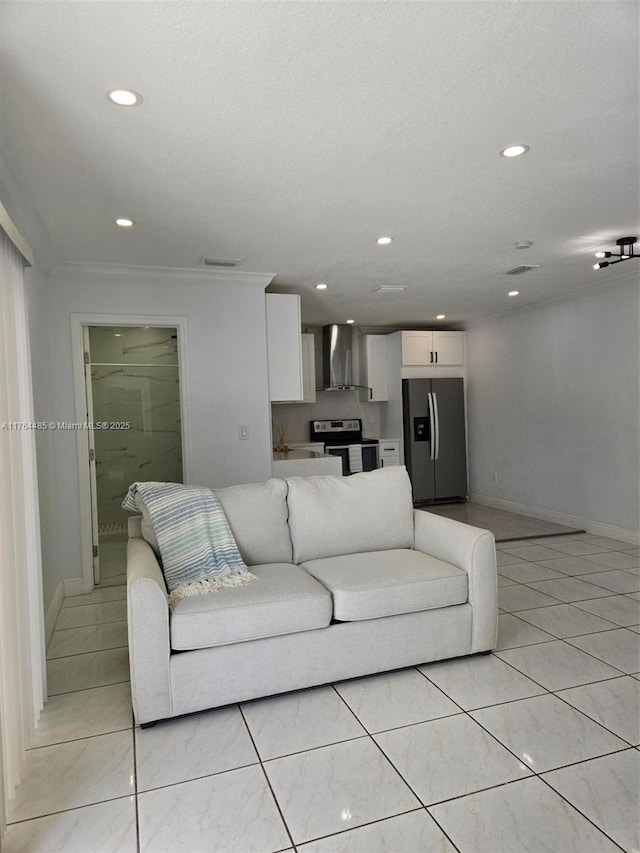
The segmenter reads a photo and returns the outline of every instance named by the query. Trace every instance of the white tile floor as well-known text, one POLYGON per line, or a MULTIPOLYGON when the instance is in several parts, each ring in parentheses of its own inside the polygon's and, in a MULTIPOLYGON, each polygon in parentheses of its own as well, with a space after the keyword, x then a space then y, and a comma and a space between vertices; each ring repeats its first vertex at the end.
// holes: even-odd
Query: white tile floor
POLYGON ((144 731, 133 727, 127 670, 122 545, 114 541, 103 548, 103 584, 90 596, 65 600, 49 650, 50 696, 12 813, 3 853, 98 853, 183 853, 270 853, 296 850, 300 853, 452 853, 636 851, 640 848, 639 814, 640 744, 640 581, 638 548, 585 534, 500 545, 500 605, 498 649, 491 655, 446 661, 223 708, 166 722, 144 731))
MULTIPOLYGON (((470 502, 443 504, 424 506, 422 509, 476 526, 491 530, 497 542, 539 537, 552 537, 559 534, 563 536, 574 533, 583 532, 552 522, 518 514, 470 502)), ((551 543, 546 539, 539 544, 545 545, 551 543)), ((596 549, 590 553, 595 553, 596 549)), ((571 551, 566 553, 575 553, 571 551)))

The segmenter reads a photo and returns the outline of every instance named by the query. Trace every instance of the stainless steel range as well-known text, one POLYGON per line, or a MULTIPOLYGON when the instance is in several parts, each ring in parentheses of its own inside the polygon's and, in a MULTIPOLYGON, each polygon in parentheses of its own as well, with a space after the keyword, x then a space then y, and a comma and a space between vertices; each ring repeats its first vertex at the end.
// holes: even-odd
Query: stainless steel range
POLYGON ((378 454, 378 440, 363 438, 362 433, 362 419, 353 418, 346 420, 320 420, 310 421, 310 441, 323 442, 325 453, 338 456, 342 459, 343 476, 363 471, 370 471, 379 467, 378 454))

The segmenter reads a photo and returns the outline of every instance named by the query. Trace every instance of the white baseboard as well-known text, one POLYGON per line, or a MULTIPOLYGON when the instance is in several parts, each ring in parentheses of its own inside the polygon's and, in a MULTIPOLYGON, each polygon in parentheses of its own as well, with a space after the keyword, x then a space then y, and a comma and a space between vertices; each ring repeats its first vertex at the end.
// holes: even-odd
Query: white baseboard
POLYGON ((640 544, 640 531, 623 528, 568 514, 539 508, 501 499, 478 494, 470 494, 468 498, 471 502, 555 523, 572 528, 584 530, 594 535, 603 536, 636 545, 640 544))
POLYGON ((64 598, 85 594, 84 581, 82 577, 67 579, 62 582, 64 591, 64 598))
POLYGON ((48 647, 50 641, 54 631, 55 627, 64 599, 64 591, 63 582, 60 582, 57 587, 47 610, 45 617, 45 647, 48 647))
POLYGON ((65 598, 85 594, 84 583, 83 578, 74 578, 61 581, 58 585, 45 615, 45 646, 47 648, 54 632, 56 623, 65 598))
POLYGON ((622 541, 635 545, 640 545, 640 532, 634 530, 622 528, 616 526, 594 521, 585 520, 584 525, 585 529, 592 534, 622 541))

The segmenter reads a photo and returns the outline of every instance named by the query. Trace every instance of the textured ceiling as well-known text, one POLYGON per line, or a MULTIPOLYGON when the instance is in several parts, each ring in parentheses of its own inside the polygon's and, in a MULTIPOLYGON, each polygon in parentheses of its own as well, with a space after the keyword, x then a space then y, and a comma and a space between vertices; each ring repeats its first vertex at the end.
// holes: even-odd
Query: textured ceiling
POLYGON ((305 323, 342 322, 350 316, 360 325, 429 326, 438 312, 447 314, 446 324, 461 325, 514 307, 505 292, 517 286, 521 305, 639 274, 636 261, 595 274, 592 253, 622 236, 640 234, 638 207, 638 5, 634 2, 455 1, 429 2, 238 2, 131 2, 5 2, 0 3, 0 143, 4 157, 47 241, 47 256, 58 262, 113 263, 201 269, 203 257, 242 258, 241 271, 276 273, 272 289, 301 292, 305 323), (145 103, 134 109, 115 108, 105 97, 106 89, 124 85, 142 93, 145 103), (530 153, 514 161, 499 157, 499 149, 515 141, 530 145, 530 153), (541 264, 540 269, 512 278, 502 273, 517 264, 541 264), (408 285, 401 295, 378 295, 372 291, 380 284, 408 285), (118 230, 112 220, 124 214, 137 222, 130 232, 118 230), (389 247, 374 244, 380 233, 395 236, 389 247), (533 240, 532 249, 515 250, 516 240, 533 240), (313 286, 321 280, 330 286, 320 295, 313 286))

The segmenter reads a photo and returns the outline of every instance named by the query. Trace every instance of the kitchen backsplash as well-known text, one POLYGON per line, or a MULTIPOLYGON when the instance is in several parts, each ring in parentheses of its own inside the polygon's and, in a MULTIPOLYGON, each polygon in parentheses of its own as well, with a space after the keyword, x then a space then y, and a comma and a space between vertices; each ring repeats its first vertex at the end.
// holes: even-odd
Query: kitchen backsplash
POLYGON ((332 391, 328 392, 318 391, 316 403, 272 404, 272 433, 275 441, 278 433, 277 426, 281 428, 287 426, 285 442, 309 442, 309 424, 310 420, 362 418, 364 437, 379 438, 380 423, 379 403, 369 403, 360 401, 358 391, 332 391))

